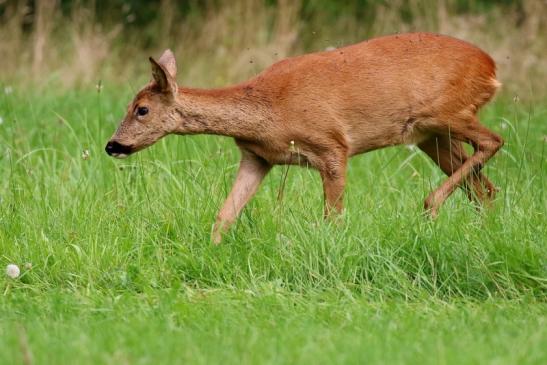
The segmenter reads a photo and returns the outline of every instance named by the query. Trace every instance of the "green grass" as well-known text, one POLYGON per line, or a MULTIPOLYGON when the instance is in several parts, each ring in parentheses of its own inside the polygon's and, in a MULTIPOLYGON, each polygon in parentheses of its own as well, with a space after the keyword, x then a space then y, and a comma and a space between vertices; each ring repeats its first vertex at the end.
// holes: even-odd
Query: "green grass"
POLYGON ((401 147, 373 152, 350 160, 345 213, 339 223, 323 222, 320 178, 316 172, 291 166, 281 202, 277 198, 286 167, 276 167, 220 247, 212 246, 209 236, 216 212, 231 186, 240 155, 230 139, 211 136, 169 137, 147 150, 121 162, 108 157, 102 149, 120 120, 133 91, 107 87, 100 93, 92 90, 0 94, 0 269, 13 262, 23 268, 20 279, 0 278, 0 363, 22 363, 29 355, 36 364, 247 363, 494 364, 542 364, 547 362, 547 215, 546 185, 547 181, 547 105, 526 105, 501 99, 481 113, 484 123, 505 137, 506 145, 484 171, 501 190, 492 207, 479 213, 459 191, 446 202, 437 221, 430 222, 421 215, 423 199, 445 176, 418 150, 401 147), (89 150, 89 159, 82 159, 83 150, 89 150))

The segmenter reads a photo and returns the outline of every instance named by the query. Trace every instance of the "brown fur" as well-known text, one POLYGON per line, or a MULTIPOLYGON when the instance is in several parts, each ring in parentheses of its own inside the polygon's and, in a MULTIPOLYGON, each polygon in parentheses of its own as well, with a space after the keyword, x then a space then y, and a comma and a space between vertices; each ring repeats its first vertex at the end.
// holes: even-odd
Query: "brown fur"
POLYGON ((178 87, 175 82, 176 68, 174 56, 167 50, 157 63, 151 58, 154 80, 138 93, 121 125, 111 140, 137 151, 153 143, 164 135, 205 133, 232 136, 242 151, 241 165, 233 189, 220 212, 214 230, 214 242, 220 242, 222 233, 235 219, 272 166, 278 164, 298 164, 313 167, 321 173, 325 196, 325 212, 341 210, 347 162, 351 156, 379 148, 402 144, 416 144, 434 160, 449 177, 444 184, 426 199, 426 207, 433 217, 442 203, 458 186, 464 187, 472 199, 482 200, 493 197, 495 189, 485 176, 479 172, 484 163, 504 144, 501 138, 479 124, 476 115, 478 109, 492 98, 499 84, 495 78, 495 63, 488 55, 473 45, 451 37, 425 33, 411 33, 377 38, 344 48, 286 59, 275 64, 254 78, 236 86, 212 90, 202 90, 178 87), (135 108, 142 105, 149 107, 149 115, 137 118, 135 108), (461 142, 471 143, 476 152, 469 158, 464 151, 461 142))

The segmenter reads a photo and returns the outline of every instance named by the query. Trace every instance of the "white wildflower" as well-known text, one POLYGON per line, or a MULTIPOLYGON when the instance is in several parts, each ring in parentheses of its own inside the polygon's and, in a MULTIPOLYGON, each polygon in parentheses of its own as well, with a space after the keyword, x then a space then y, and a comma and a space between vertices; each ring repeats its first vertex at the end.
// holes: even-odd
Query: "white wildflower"
POLYGON ((20 274, 20 270, 18 266, 14 264, 8 264, 6 268, 6 275, 13 279, 17 278, 20 274))
POLYGON ((85 150, 82 152, 82 156, 81 156, 83 160, 88 160, 90 156, 89 150, 85 149, 87 150, 85 150))
POLYGON ((296 152, 297 152, 295 147, 295 143, 294 140, 291 140, 290 143, 289 151, 293 153, 296 152))

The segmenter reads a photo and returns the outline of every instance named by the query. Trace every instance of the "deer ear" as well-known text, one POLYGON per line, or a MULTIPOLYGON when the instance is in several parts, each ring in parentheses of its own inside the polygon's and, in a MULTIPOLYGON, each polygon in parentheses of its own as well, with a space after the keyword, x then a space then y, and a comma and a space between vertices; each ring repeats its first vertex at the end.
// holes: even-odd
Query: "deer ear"
POLYGON ((173 53, 170 49, 166 49, 158 61, 159 64, 163 66, 166 71, 174 78, 176 78, 177 69, 175 57, 173 53))
POLYGON ((159 87, 161 91, 176 94, 177 90, 177 85, 175 77, 168 72, 165 66, 151 57, 149 59, 151 63, 153 79, 159 87))

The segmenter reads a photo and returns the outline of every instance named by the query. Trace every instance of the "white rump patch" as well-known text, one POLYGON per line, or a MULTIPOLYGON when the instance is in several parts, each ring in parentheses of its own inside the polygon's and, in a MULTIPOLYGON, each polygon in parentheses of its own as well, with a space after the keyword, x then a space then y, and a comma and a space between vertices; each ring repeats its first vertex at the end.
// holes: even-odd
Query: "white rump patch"
POLYGON ((502 85, 503 84, 496 79, 494 78, 490 78, 492 79, 490 80, 492 85, 497 89, 501 87, 502 85))

